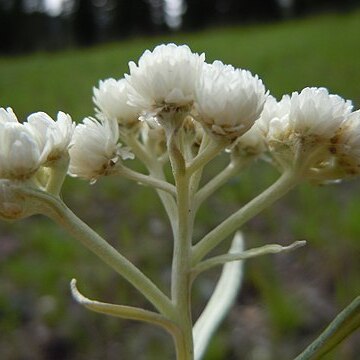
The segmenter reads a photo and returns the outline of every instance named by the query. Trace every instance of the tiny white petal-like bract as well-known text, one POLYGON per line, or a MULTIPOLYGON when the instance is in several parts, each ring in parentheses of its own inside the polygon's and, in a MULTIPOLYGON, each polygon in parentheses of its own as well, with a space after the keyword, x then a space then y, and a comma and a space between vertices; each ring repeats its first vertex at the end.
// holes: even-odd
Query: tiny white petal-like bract
POLYGON ((56 122, 47 114, 43 112, 32 113, 28 118, 28 122, 24 124, 27 127, 39 144, 41 151, 47 153, 46 161, 45 165, 51 165, 52 162, 62 157, 62 155, 68 152, 68 148, 74 132, 75 124, 69 115, 62 112, 58 112, 56 122))
POLYGON ((260 117, 256 123, 259 130, 267 139, 277 139, 281 138, 284 134, 284 129, 288 127, 289 122, 290 106, 290 98, 287 94, 283 96, 279 103, 273 96, 269 95, 266 101, 262 112, 260 117))
POLYGON ((25 180, 31 177, 37 170, 43 161, 46 154, 42 150, 38 142, 34 139, 33 135, 25 125, 19 123, 14 113, 11 108, 4 109, 0 108, 0 178, 3 178, 13 180, 25 180))
POLYGON ((120 125, 130 126, 138 122, 139 115, 141 111, 138 107, 130 106, 128 103, 128 82, 124 79, 117 80, 110 78, 99 82, 98 88, 94 87, 93 90, 93 100, 99 114, 108 118, 112 118, 117 120, 120 125))
POLYGON ((205 64, 197 85, 196 92, 196 109, 203 123, 212 133, 225 136, 232 140, 242 135, 254 124, 255 120, 259 117, 266 99, 267 95, 264 85, 257 75, 253 76, 249 71, 241 69, 236 69, 230 65, 225 65, 218 60, 211 64, 205 64))
POLYGON ((278 103, 274 98, 269 97, 264 107, 259 123, 259 129, 265 138, 271 153, 278 159, 282 159, 282 164, 291 164, 300 151, 303 157, 312 158, 312 164, 328 162, 331 155, 329 149, 331 143, 331 139, 335 136, 352 110, 352 105, 350 101, 346 101, 338 95, 329 94, 328 90, 324 88, 305 88, 300 93, 294 92, 291 96, 285 95, 278 103))
POLYGON ((193 53, 188 46, 184 45, 178 46, 174 44, 158 45, 153 51, 146 50, 140 58, 137 66, 134 62, 129 62, 130 74, 125 76, 129 84, 129 105, 141 108, 144 112, 158 110, 167 107, 179 107, 192 105, 195 98, 195 88, 199 74, 203 65, 205 58, 204 54, 193 53))
POLYGON ((352 103, 348 100, 346 101, 339 96, 330 94, 326 88, 316 88, 305 88, 300 93, 294 92, 291 97, 291 104, 289 117, 290 127, 296 132, 305 135, 314 135, 328 139, 333 136, 352 109, 352 103))
POLYGON ((82 123, 76 126, 69 152, 70 156, 69 174, 73 176, 95 181, 100 176, 108 174, 119 158, 125 159, 129 159, 133 158, 133 154, 126 148, 120 148, 120 144, 118 144, 119 136, 118 124, 115 119, 108 119, 100 121, 93 118, 85 118, 82 123))
POLYGON ((9 108, 0 108, 0 124, 2 124, 10 122, 18 123, 18 120, 15 114, 12 109, 13 108, 7 107, 9 108))

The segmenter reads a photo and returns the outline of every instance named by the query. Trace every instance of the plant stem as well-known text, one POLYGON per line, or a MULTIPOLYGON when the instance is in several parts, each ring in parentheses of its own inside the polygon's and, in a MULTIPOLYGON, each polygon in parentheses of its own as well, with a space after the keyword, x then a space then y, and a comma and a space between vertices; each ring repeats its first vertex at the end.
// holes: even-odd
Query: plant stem
POLYGON ((43 202, 50 207, 50 211, 43 214, 51 218, 66 230, 86 247, 127 280, 145 296, 157 309, 160 313, 169 318, 174 318, 174 308, 169 299, 157 286, 134 265, 122 255, 99 235, 80 219, 64 204, 60 198, 54 197, 41 191, 35 190, 26 190, 27 194, 43 202))
POLYGON ((92 311, 119 318, 146 322, 155 325, 159 326, 166 330, 171 334, 176 334, 179 330, 174 322, 166 318, 162 315, 145 309, 128 306, 106 303, 92 300, 82 295, 77 288, 75 278, 71 282, 71 291, 74 298, 77 302, 92 311))
POLYGON ((213 178, 196 193, 194 202, 195 204, 195 209, 198 209, 203 202, 232 177, 236 175, 236 173, 248 163, 248 161, 243 162, 239 161, 231 161, 225 169, 224 169, 218 174, 213 178))
POLYGON ((338 314, 335 318, 313 343, 308 346, 301 354, 297 356, 294 360, 317 360, 321 359, 347 337, 360 328, 360 296, 358 296, 343 310, 338 314))
MULTIPOLYGON (((161 190, 157 189, 157 193, 162 203, 171 225, 174 234, 175 225, 176 211, 176 205, 174 197, 173 197, 168 193, 161 190)), ((166 181, 163 169, 162 168, 161 164, 157 163, 154 162, 153 164, 149 165, 149 168, 148 168, 150 175, 154 177, 160 181, 166 181)))
POLYGON ((124 177, 138 182, 141 184, 151 186, 156 189, 165 191, 171 195, 176 195, 175 186, 163 180, 158 179, 151 176, 140 173, 129 168, 121 164, 116 167, 116 173, 124 177))
POLYGON ((298 183, 301 179, 295 171, 285 171, 277 181, 262 193, 248 203, 225 220, 223 222, 210 232, 200 241, 194 246, 193 250, 192 265, 194 266, 209 252, 228 236, 250 219, 283 196, 298 183))
POLYGON ((191 264, 191 249, 192 227, 193 219, 189 193, 189 181, 186 175, 178 175, 176 178, 176 185, 178 193, 177 197, 178 203, 178 222, 174 242, 174 248, 172 270, 172 300, 176 308, 179 315, 178 321, 184 337, 182 346, 184 347, 185 357, 178 357, 179 360, 193 360, 192 321, 190 299, 191 301, 191 276, 190 272, 191 264))
POLYGON ((198 169, 204 166, 216 156, 229 145, 227 141, 223 141, 219 139, 214 139, 208 143, 207 147, 194 158, 187 167, 187 169, 189 176, 193 173, 198 169))
MULTIPOLYGON (((149 156, 150 155, 146 152, 146 148, 133 136, 125 135, 123 137, 125 143, 131 147, 131 149, 137 158, 144 164, 149 171, 150 175, 154 177, 160 181, 166 182, 166 180, 163 172, 162 165, 155 159, 149 156)), ((161 201, 170 221, 172 228, 174 228, 174 221, 176 209, 174 198, 168 193, 161 190, 157 189, 157 193, 161 201)))
POLYGON ((256 248, 244 251, 240 253, 230 253, 213 257, 202 261, 197 264, 192 270, 193 276, 196 276, 202 272, 207 270, 215 266, 222 265, 225 263, 242 260, 269 254, 276 254, 281 252, 286 251, 294 250, 302 246, 306 245, 306 241, 300 240, 301 241, 296 241, 290 245, 284 246, 277 244, 271 244, 256 248))
POLYGON ((69 156, 65 154, 62 158, 57 160, 50 169, 50 176, 48 181, 46 185, 46 191, 56 196, 58 196, 59 195, 66 176, 68 168, 69 162, 69 156))
POLYGON ((185 161, 176 143, 176 137, 177 131, 168 132, 168 144, 169 156, 174 176, 177 193, 177 208, 176 225, 174 233, 174 245, 172 266, 171 295, 172 301, 176 309, 178 316, 176 321, 181 331, 181 336, 174 338, 177 356, 177 360, 193 360, 192 316, 191 315, 191 273, 190 275, 193 220, 192 208, 190 198, 190 182, 185 165, 185 161))

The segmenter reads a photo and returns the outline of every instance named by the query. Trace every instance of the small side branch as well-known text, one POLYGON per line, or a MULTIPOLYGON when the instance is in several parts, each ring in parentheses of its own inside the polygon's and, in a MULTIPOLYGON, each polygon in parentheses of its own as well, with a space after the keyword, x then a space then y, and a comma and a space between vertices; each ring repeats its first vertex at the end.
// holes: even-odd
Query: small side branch
POLYGON ((202 272, 207 270, 215 266, 222 265, 229 262, 248 259, 251 258, 268 254, 274 254, 286 251, 290 251, 306 245, 305 239, 300 241, 296 241, 290 245, 286 246, 282 246, 278 244, 272 244, 244 251, 240 253, 230 253, 214 257, 203 261, 196 265, 192 270, 193 276, 196 276, 202 272))
POLYGON ((133 285, 141 293, 157 308, 159 312, 170 318, 174 317, 174 309, 169 298, 143 273, 132 263, 85 223, 76 216, 60 199, 39 190, 26 188, 21 190, 26 196, 31 197, 40 202, 47 211, 42 211, 41 213, 48 216, 69 232, 75 238, 133 285))
POLYGON ((262 193, 234 213, 211 231, 193 247, 192 262, 194 266, 206 256, 209 252, 226 238, 238 229, 245 223, 264 209, 272 204, 287 193, 290 190, 298 184, 301 179, 296 172, 289 171, 282 174, 282 176, 272 185, 262 193))
POLYGON ((224 184, 232 177, 236 175, 248 162, 235 161, 231 161, 225 169, 224 169, 218 174, 213 178, 196 193, 194 202, 195 204, 195 209, 198 209, 202 203, 214 193, 218 189, 224 184))
POLYGON ((121 305, 106 303, 92 300, 82 295, 79 291, 76 285, 76 279, 72 279, 70 286, 72 295, 77 302, 92 311, 100 313, 111 316, 118 317, 131 320, 142 321, 156 325, 160 326, 171 333, 173 333, 176 326, 174 323, 163 316, 157 313, 139 308, 121 305))
POLYGON ((129 168, 121 164, 116 167, 116 174, 123 176, 128 179, 136 181, 141 184, 150 186, 155 188, 159 190, 162 190, 176 197, 176 190, 175 186, 165 181, 155 178, 151 176, 140 173, 129 168))
POLYGON ((210 142, 203 151, 198 154, 187 166, 187 172, 188 176, 191 176, 195 171, 204 166, 223 150, 225 149, 228 144, 228 142, 226 141, 222 141, 219 139, 211 141, 210 142))

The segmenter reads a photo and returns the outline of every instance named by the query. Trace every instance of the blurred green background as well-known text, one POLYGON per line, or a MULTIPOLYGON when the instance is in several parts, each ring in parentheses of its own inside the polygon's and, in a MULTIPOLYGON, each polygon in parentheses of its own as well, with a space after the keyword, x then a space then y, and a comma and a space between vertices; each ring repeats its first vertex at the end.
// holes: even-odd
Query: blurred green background
MULTIPOLYGON (((246 263, 244 284, 236 304, 212 341, 206 360, 284 360, 292 358, 304 349, 341 309, 360 293, 360 213, 359 180, 329 186, 301 185, 270 209, 262 213, 244 227, 247 248, 273 242, 287 244, 298 239, 307 239, 309 245, 295 252, 255 259, 246 263)), ((194 51, 205 52, 209 62, 218 59, 258 74, 275 97, 310 86, 326 86, 331 92, 353 100, 356 108, 360 106, 360 11, 339 15, 325 15, 280 23, 242 27, 224 27, 191 34, 180 34, 151 38, 139 38, 82 50, 72 50, 52 54, 42 53, 19 57, 0 57, 0 92, 1 106, 11 106, 22 120, 32 112, 42 110, 53 116, 60 110, 70 113, 76 121, 93 114, 92 88, 100 79, 123 76, 130 60, 137 60, 144 50, 164 42, 187 43, 194 51)), ((70 278, 76 277, 81 291, 88 297, 103 301, 149 307, 133 288, 49 220, 40 216, 17 222, 0 224, 0 359, 12 360, 101 359, 174 359, 171 339, 161 331, 150 326, 107 317, 84 310, 72 300, 69 289, 70 278)), ((84 220, 90 224, 164 289, 169 287, 171 250, 170 230, 158 200, 152 191, 122 179, 104 179, 93 185, 69 177, 63 189, 63 200, 84 220)), ((255 163, 246 173, 234 179, 214 196, 202 209, 197 220, 196 234, 200 236, 267 186, 276 178, 277 173, 262 163, 255 163)), ((198 314, 211 291, 218 274, 219 269, 199 278, 194 285, 194 315, 198 314)), ((356 333, 326 359, 357 360, 360 353, 360 336, 356 333)), ((219 157, 208 173, 208 177, 227 162, 225 157, 219 157)))

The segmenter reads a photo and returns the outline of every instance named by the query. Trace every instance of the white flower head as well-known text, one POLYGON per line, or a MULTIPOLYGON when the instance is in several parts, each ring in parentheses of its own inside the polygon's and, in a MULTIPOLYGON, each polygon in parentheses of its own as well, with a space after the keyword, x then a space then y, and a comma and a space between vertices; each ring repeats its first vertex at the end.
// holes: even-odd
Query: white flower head
POLYGON ((93 87, 93 101, 97 108, 96 110, 100 116, 104 116, 108 118, 116 119, 120 125, 129 126, 137 123, 141 110, 136 107, 128 105, 128 82, 124 79, 117 80, 110 78, 99 82, 99 88, 93 87))
POLYGON ((12 180, 27 180, 36 172, 44 160, 47 154, 43 151, 31 132, 25 125, 19 123, 14 113, 11 108, 4 109, 0 108, 0 178, 12 180))
POLYGON ((192 105, 195 97, 195 85, 205 59, 204 53, 200 55, 192 52, 188 46, 184 45, 178 46, 174 44, 164 44, 156 47, 152 52, 148 50, 141 56, 137 65, 133 62, 129 62, 130 75, 125 75, 130 87, 129 90, 129 105, 140 108, 146 112, 157 111, 169 107, 177 108, 192 105))
POLYGON ((56 122, 47 114, 43 112, 32 113, 28 118, 28 122, 24 124, 29 130, 38 143, 41 150, 48 155, 46 155, 45 166, 51 166, 52 163, 68 153, 68 149, 75 129, 75 124, 69 115, 62 112, 58 112, 56 122))
POLYGON ((196 91, 196 108, 204 125, 214 134, 225 136, 232 140, 242 135, 254 124, 255 120, 259 117, 266 99, 267 95, 264 85, 257 75, 253 76, 249 71, 241 69, 236 69, 230 65, 224 65, 221 61, 216 61, 212 64, 207 64, 203 66, 203 71, 198 83, 196 91))
POLYGON ((100 176, 109 174, 119 158, 126 159, 133 158, 133 154, 125 148, 120 148, 119 139, 119 131, 117 122, 113 119, 99 121, 93 118, 85 118, 82 123, 76 126, 69 152, 70 156, 69 175, 89 180, 94 182, 100 176))
POLYGON ((270 151, 283 165, 287 166, 293 162, 295 158, 301 153, 302 158, 311 158, 312 165, 328 162, 330 155, 329 147, 332 139, 336 134, 351 111, 352 106, 350 101, 346 101, 337 95, 331 95, 326 88, 305 88, 300 93, 295 92, 290 96, 286 95, 278 102, 270 96, 265 105, 264 110, 259 121, 259 127, 266 140, 270 151))
POLYGON ((330 94, 326 88, 316 88, 305 88, 300 93, 294 92, 291 98, 291 104, 289 118, 290 127, 296 132, 305 135, 313 135, 328 139, 332 137, 341 125, 347 116, 351 111, 353 107, 351 101, 346 101, 339 96, 330 94))

